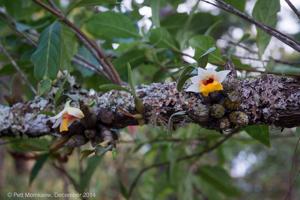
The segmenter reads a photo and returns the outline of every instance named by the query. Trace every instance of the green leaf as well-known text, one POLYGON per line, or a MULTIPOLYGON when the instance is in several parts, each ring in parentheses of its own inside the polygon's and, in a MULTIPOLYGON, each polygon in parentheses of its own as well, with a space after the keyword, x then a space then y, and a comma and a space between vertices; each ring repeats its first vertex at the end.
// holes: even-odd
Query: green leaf
POLYGON ((161 27, 159 28, 158 28, 151 30, 150 35, 150 43, 154 45, 155 47, 164 48, 168 48, 179 51, 179 49, 178 49, 175 41, 172 36, 167 30, 167 29, 161 27))
POLYGON ((110 145, 103 147, 105 146, 97 145, 95 148, 95 155, 99 156, 103 156, 106 152, 111 151, 112 151, 113 147, 111 144, 110 145))
POLYGON ((88 186, 91 180, 92 176, 97 168, 99 164, 102 159, 102 156, 91 156, 87 161, 87 166, 86 168, 80 177, 80 184, 79 188, 80 192, 84 192, 85 190, 88 186))
POLYGON ((61 54, 60 59, 60 65, 59 65, 61 69, 68 69, 70 72, 71 68, 71 60, 77 51, 78 49, 78 43, 76 37, 76 36, 73 31, 70 30, 70 28, 64 25, 61 25, 60 28, 60 35, 61 39, 60 46, 60 50, 61 54))
POLYGON ((37 176, 40 171, 47 160, 49 156, 49 153, 47 153, 42 155, 37 159, 37 160, 34 165, 31 171, 29 181, 29 185, 31 185, 37 176))
POLYGON ((118 153, 116 148, 114 148, 110 151, 112 151, 112 156, 113 160, 116 160, 117 158, 118 153))
POLYGON ((125 199, 128 199, 129 195, 127 190, 125 186, 120 179, 118 179, 120 190, 120 191, 122 195, 125 199))
POLYGON ((220 21, 217 21, 210 26, 209 27, 205 32, 204 35, 210 35, 213 30, 219 25, 222 24, 222 20, 218 20, 220 21))
POLYGON ((168 121, 168 132, 171 132, 173 129, 173 118, 178 116, 182 116, 186 115, 186 112, 184 111, 178 111, 180 112, 173 113, 170 117, 168 121))
POLYGON ((14 151, 21 152, 40 151, 46 151, 49 149, 50 141, 45 138, 20 138, 16 139, 11 139, 11 147, 14 151))
POLYGON ((50 91, 52 82, 50 79, 46 78, 46 79, 41 80, 38 85, 38 94, 41 95, 41 96, 49 91, 50 91))
POLYGON ((99 86, 99 90, 103 92, 108 92, 112 90, 125 91, 129 93, 131 93, 131 91, 127 88, 123 87, 119 85, 113 84, 104 84, 99 86))
POLYGON ((129 85, 131 89, 131 93, 134 97, 135 105, 136 109, 138 112, 139 113, 143 113, 144 111, 144 106, 141 100, 136 94, 135 88, 135 84, 133 78, 131 67, 131 66, 128 62, 127 66, 128 72, 128 79, 129 85))
POLYGON ((80 160, 83 160, 93 153, 95 153, 95 150, 86 149, 88 150, 84 150, 80 152, 81 156, 80 154, 80 160))
POLYGON ((219 49, 216 49, 215 44, 215 42, 213 38, 209 36, 203 35, 199 35, 192 37, 189 41, 189 45, 190 43, 191 47, 195 48, 195 58, 198 60, 200 60, 200 58, 207 54, 209 54, 209 62, 212 62, 223 63, 223 60, 220 52, 219 49))
MULTIPOLYGON (((92 64, 96 66, 100 66, 100 65, 96 59, 91 52, 84 47, 80 47, 78 51, 78 55, 79 55, 84 58, 92 64)), ((79 64, 75 64, 76 69, 81 73, 84 78, 89 77, 91 77, 94 73, 93 71, 84 67, 84 65, 79 64)), ((99 77, 98 74, 97 77, 99 77)))
POLYGON ((263 144, 269 147, 270 147, 270 140, 269 131, 269 127, 265 125, 252 125, 254 126, 249 126, 243 129, 249 134, 247 135, 249 135, 256 140, 257 140, 263 144))
POLYGON ((270 72, 280 73, 287 75, 298 75, 300 74, 300 70, 299 66, 292 66, 281 64, 275 64, 271 62, 271 64, 270 62, 272 68, 270 69, 269 70, 267 66, 267 71, 270 72))
POLYGON ((54 101, 55 106, 57 106, 61 104, 63 99, 63 95, 65 90, 67 86, 67 79, 65 79, 62 84, 61 84, 59 88, 55 94, 54 101))
POLYGON ((201 55, 199 61, 198 60, 199 67, 205 68, 208 62, 208 58, 210 53, 214 52, 216 49, 216 47, 212 47, 210 48, 205 52, 201 55))
POLYGON ((4 76, 11 75, 15 73, 15 69, 14 68, 11 64, 6 64, 8 65, 3 65, 0 69, 0 76, 4 76))
POLYGON ((298 137, 300 137, 300 127, 297 127, 296 130, 295 135, 298 137))
POLYGON ((231 5, 241 11, 244 11, 246 2, 246 0, 224 0, 225 2, 231 5))
POLYGON ((6 10, 9 14, 10 15, 17 20, 27 20, 31 19, 31 17, 34 11, 35 11, 39 8, 31 1, 18 0, 10 1, 9 1, 5 0, 4 3, 5 8, 6 10))
POLYGON ((186 67, 183 69, 181 74, 177 82, 177 86, 176 87, 178 91, 182 91, 182 89, 185 83, 189 78, 193 76, 192 74, 191 74, 194 69, 195 71, 195 68, 191 66, 187 66, 189 67, 186 67))
POLYGON ((154 26, 158 28, 159 26, 160 28, 160 15, 159 17, 160 13, 160 0, 151 0, 150 5, 151 5, 152 13, 152 19, 154 26))
POLYGON ((48 78, 54 79, 57 75, 58 70, 59 70, 61 54, 60 43, 61 43, 60 30, 60 24, 56 22, 52 24, 46 29, 42 32, 40 37, 38 46, 36 50, 33 54, 31 58, 32 61, 34 65, 34 74, 37 79, 41 79, 45 77, 50 77, 48 78))
POLYGON ((132 74, 131 66, 128 62, 127 64, 128 78, 129 85, 131 89, 131 92, 135 98, 137 97, 136 94, 135 89, 135 85, 132 74))
MULTIPOLYGON (((271 27, 275 27, 275 26, 277 22, 277 14, 280 10, 280 1, 278 0, 268 0, 270 1, 262 0, 257 0, 257 1, 254 7, 252 14, 255 19, 260 22, 271 27)), ((256 40, 260 55, 262 55, 263 54, 271 39, 271 36, 259 28, 257 28, 257 35, 256 40)))
POLYGON ((239 190, 232 184, 232 180, 228 173, 221 167, 217 166, 211 166, 205 165, 207 166, 202 166, 199 171, 200 178, 209 184, 217 190, 230 197, 233 197, 239 195, 239 190))
POLYGON ((127 81, 128 76, 127 72, 127 68, 126 64, 129 63, 133 66, 137 67, 139 65, 147 60, 147 58, 145 58, 145 50, 143 49, 132 49, 122 54, 116 59, 113 62, 113 63, 120 75, 122 80, 127 81))
POLYGON ((68 12, 69 12, 73 9, 77 7, 95 6, 100 6, 104 4, 112 4, 110 5, 116 4, 116 0, 81 0, 72 2, 71 3, 69 6, 68 12))
POLYGON ((31 58, 34 65, 34 74, 37 79, 45 78, 45 77, 53 79, 55 78, 59 69, 66 69, 71 70, 70 65, 71 67, 71 60, 74 55, 77 51, 78 44, 74 33, 67 27, 56 22, 51 25, 45 30, 41 33, 39 44, 36 50, 33 54, 31 58))
POLYGON ((118 13, 109 11, 107 12, 102 13, 95 15, 94 15, 87 21, 86 26, 88 32, 89 32, 96 37, 101 38, 107 39, 124 38, 139 38, 140 36, 138 33, 137 29, 130 18, 129 18, 125 15, 121 13, 118 13))

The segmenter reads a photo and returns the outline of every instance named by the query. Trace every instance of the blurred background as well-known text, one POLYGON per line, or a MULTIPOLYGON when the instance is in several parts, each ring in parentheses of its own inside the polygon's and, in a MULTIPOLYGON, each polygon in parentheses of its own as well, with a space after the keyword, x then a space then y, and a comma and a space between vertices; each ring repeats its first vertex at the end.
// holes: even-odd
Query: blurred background
MULTIPOLYGON (((299 144, 300 131, 297 127, 286 129, 275 127, 260 126, 250 127, 235 135, 222 144, 197 157, 176 162, 178 158, 207 150, 226 137, 218 132, 205 129, 195 124, 191 124, 171 131, 167 127, 157 127, 153 125, 133 126, 118 131, 119 139, 116 149, 103 154, 101 145, 89 143, 77 149, 63 148, 55 155, 48 155, 49 146, 56 140, 52 137, 32 138, 1 138, 0 143, 0 194, 4 200, 8 192, 58 193, 64 194, 86 192, 86 199, 155 199, 159 200, 226 199, 299 199, 300 194, 299 165, 299 144), (96 156, 87 156, 96 150, 96 156)), ((127 81, 127 63, 131 63, 135 84, 177 81, 183 69, 187 66, 198 66, 201 55, 214 46, 214 51, 210 53, 207 66, 221 69, 227 57, 231 59, 235 65, 240 79, 255 77, 263 73, 300 76, 300 54, 277 39, 259 32, 254 25, 203 1, 191 0, 182 1, 178 0, 54 0, 43 2, 57 8, 89 37, 96 40, 113 63, 123 80, 127 81)), ((65 59, 58 70, 66 70, 73 75, 82 87, 98 90, 99 86, 110 81, 93 67, 88 67, 82 62, 71 62, 74 55, 82 57, 97 68, 99 64, 93 56, 65 25, 44 9, 30 0, 0 0, 0 104, 7 106, 33 99, 35 95, 28 85, 32 85, 42 97, 47 95, 47 87, 55 82, 55 78, 48 73, 38 77, 33 70, 44 66, 34 55, 44 54, 38 51, 44 44, 40 37, 47 37, 52 27, 59 27, 58 43, 52 41, 54 46, 59 46, 63 41, 62 54, 65 59), (13 64, 12 59, 17 63, 17 67, 13 64)), ((299 19, 289 6, 285 0, 224 0, 230 5, 252 17, 279 30, 300 42, 300 32, 299 19)), ((291 0, 292 4, 300 11, 300 0, 291 0)))

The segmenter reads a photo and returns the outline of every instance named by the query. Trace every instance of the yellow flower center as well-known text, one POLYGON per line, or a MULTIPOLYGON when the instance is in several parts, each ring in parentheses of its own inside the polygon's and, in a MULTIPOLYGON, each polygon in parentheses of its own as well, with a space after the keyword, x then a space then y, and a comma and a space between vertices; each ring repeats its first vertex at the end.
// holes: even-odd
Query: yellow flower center
POLYGON ((204 96, 208 96, 208 94, 212 92, 217 91, 223 90, 223 88, 222 84, 214 79, 214 77, 210 77, 204 80, 201 80, 199 84, 199 92, 203 94, 204 96))
POLYGON ((63 113, 62 120, 62 121, 60 125, 60 132, 68 131, 68 126, 69 128, 70 124, 74 122, 77 118, 73 116, 68 114, 69 113, 65 113, 64 115, 63 113))

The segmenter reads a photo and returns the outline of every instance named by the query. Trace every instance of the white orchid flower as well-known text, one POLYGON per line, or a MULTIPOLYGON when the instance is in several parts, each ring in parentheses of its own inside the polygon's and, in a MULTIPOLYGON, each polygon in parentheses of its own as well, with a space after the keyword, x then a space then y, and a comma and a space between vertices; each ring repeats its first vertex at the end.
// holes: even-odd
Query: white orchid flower
POLYGON ((60 113, 55 116, 50 118, 50 119, 55 120, 55 122, 52 127, 52 128, 56 128, 60 125, 59 130, 61 132, 68 131, 69 126, 75 121, 78 120, 82 119, 84 116, 83 112, 78 108, 70 106, 70 101, 67 101, 64 108, 60 113))
POLYGON ((211 92, 223 90, 223 86, 221 83, 225 80, 226 76, 230 73, 230 70, 225 70, 217 72, 215 69, 208 69, 198 68, 198 75, 191 78, 192 83, 185 91, 189 92, 202 93, 203 96, 208 96, 211 92))

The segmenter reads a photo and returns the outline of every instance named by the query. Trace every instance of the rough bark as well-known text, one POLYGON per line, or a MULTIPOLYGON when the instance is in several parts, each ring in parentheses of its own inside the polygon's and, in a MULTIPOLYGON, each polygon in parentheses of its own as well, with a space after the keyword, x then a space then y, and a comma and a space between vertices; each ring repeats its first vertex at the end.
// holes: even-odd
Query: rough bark
POLYGON ((75 84, 73 78, 67 75, 61 78, 47 95, 47 98, 41 97, 37 97, 31 101, 16 104, 11 107, 0 105, 0 136, 9 136, 26 135, 31 137, 35 137, 45 135, 59 135, 58 130, 52 128, 53 122, 48 118, 54 115, 62 109, 65 101, 72 98, 72 104, 81 108, 86 116, 79 122, 72 124, 68 133, 62 133, 65 135, 76 135, 85 141, 92 140, 100 141, 107 140, 113 140, 118 137, 113 130, 132 125, 137 125, 141 123, 160 125, 167 125, 171 120, 174 127, 183 125, 187 123, 196 123, 208 128, 224 131, 233 130, 245 126, 255 124, 262 124, 275 125, 281 127, 292 127, 300 125, 300 84, 299 80, 293 78, 270 75, 264 75, 258 78, 239 80, 235 79, 224 83, 224 91, 210 94, 207 98, 199 94, 183 92, 178 92, 176 88, 176 83, 154 83, 150 85, 143 85, 136 88, 137 95, 141 100, 144 106, 144 113, 138 113, 135 107, 135 102, 132 95, 124 91, 112 91, 105 93, 98 93, 92 90, 81 89, 75 84), (63 85, 61 80, 68 80, 59 104, 55 109, 54 96, 60 91, 59 86, 63 85), (142 119, 137 117, 142 115, 142 119))

